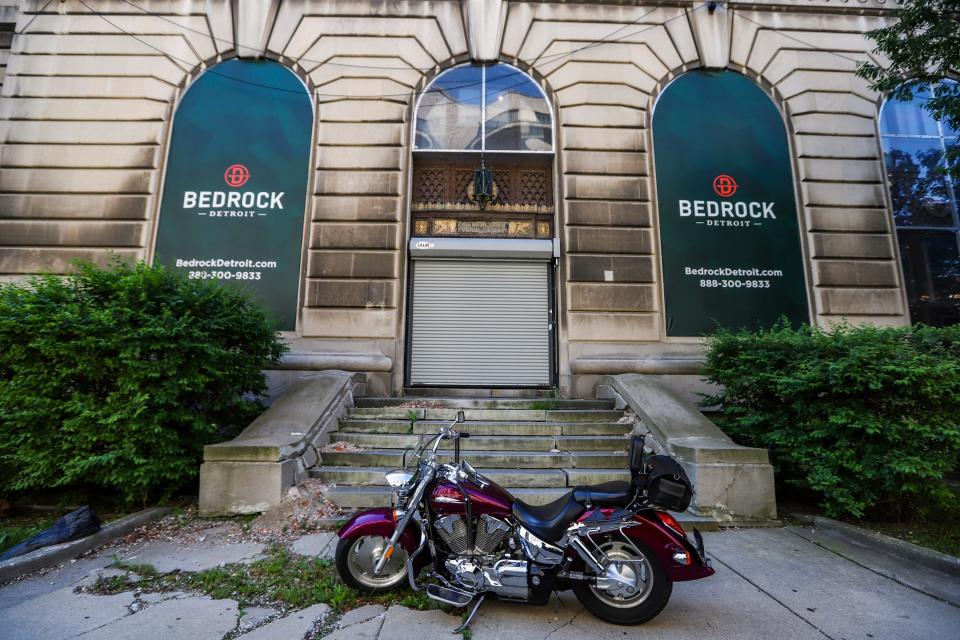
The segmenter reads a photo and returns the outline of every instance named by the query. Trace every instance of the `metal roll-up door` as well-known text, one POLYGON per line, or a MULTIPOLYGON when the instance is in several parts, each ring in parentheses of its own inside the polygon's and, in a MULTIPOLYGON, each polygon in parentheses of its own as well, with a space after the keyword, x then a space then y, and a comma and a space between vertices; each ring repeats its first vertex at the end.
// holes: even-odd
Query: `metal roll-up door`
POLYGON ((413 285, 411 310, 410 383, 414 385, 446 386, 548 386, 551 382, 549 261, 413 260, 413 262, 413 285))

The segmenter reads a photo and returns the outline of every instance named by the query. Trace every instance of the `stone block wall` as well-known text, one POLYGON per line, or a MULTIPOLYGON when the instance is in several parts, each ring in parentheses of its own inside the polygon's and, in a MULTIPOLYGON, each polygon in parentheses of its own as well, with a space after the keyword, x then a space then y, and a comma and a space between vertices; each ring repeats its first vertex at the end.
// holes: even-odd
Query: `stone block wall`
POLYGON ((592 395, 596 368, 577 364, 592 359, 698 352, 697 340, 664 339, 655 185, 649 124, 657 96, 676 75, 703 66, 734 69, 756 79, 783 112, 792 150, 814 321, 824 326, 841 319, 882 324, 908 322, 875 122, 881 98, 854 76, 855 60, 869 56, 872 45, 863 33, 891 19, 890 0, 857 0, 841 4, 824 0, 729 2, 712 14, 699 2, 665 6, 597 2, 277 0, 135 0, 133 5, 107 0, 76 1, 22 0, 17 16, 0 104, 0 278, 16 278, 43 271, 65 272, 75 257, 105 262, 110 256, 151 259, 166 148, 178 99, 200 71, 226 57, 265 55, 297 70, 314 96, 316 127, 303 271, 301 317, 296 338, 313 350, 368 353, 393 359, 393 372, 376 374, 374 388, 389 391, 402 387, 407 258, 405 248, 409 235, 408 191, 414 97, 440 70, 478 56, 500 59, 530 72, 544 86, 554 106, 556 130, 557 229, 561 247, 558 282, 560 384, 569 395, 592 395))

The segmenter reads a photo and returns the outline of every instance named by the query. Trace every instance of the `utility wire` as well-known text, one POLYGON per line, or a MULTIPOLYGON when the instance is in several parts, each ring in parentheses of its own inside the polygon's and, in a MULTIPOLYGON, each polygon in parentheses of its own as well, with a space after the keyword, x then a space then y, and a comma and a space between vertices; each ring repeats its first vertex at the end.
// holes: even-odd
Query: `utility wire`
MULTIPOLYGON (((481 85, 483 81, 476 81, 440 89, 427 89, 420 91, 413 90, 404 93, 368 95, 315 93, 318 97, 337 98, 371 99, 390 98, 410 98, 429 93, 445 93, 450 90, 455 90, 481 85)), ((556 54, 551 54, 551 60, 540 62, 530 66, 534 68, 539 66, 593 47, 609 43, 617 43, 650 30, 661 27, 676 19, 684 18, 689 14, 681 13, 660 23, 650 25, 612 40, 595 41, 574 49, 556 54)), ((85 0, 78 0, 90 13, 98 17, 118 31, 136 40, 145 46, 170 59, 191 67, 196 66, 196 62, 182 59, 167 52, 126 30, 102 14, 93 9, 85 0)), ((288 89, 245 80, 218 72, 213 68, 207 68, 206 72, 240 83, 281 92, 301 94, 300 90, 288 89)), ((525 85, 530 81, 524 79, 523 81, 503 88, 505 90, 525 85)), ((659 5, 635 20, 634 24, 660 7, 659 5)), ((693 10, 699 10, 707 5, 702 5, 693 10)), ((201 32, 205 37, 210 34, 201 32)), ((389 68, 395 70, 403 68, 389 68)))
MULTIPOLYGON (((534 69, 580 52, 606 44, 619 43, 655 28, 662 27, 672 21, 690 15, 685 12, 669 18, 661 23, 649 25, 643 28, 612 39, 615 35, 631 25, 636 24, 662 7, 662 2, 630 22, 623 25, 603 38, 569 50, 539 57, 530 67, 534 69)), ((481 85, 483 80, 449 85, 439 89, 411 90, 403 93, 370 95, 315 93, 317 97, 368 99, 395 98, 415 99, 419 96, 431 93, 444 93, 481 85)), ((92 8, 85 0, 78 0, 90 13, 98 17, 118 31, 136 40, 145 46, 170 59, 195 68, 196 62, 179 58, 165 51, 123 28, 92 8)), ((761 23, 741 13, 733 13, 737 17, 803 45, 811 50, 827 53, 857 64, 861 61, 833 50, 821 48, 782 30, 761 23)), ((242 79, 216 71, 214 67, 208 67, 205 72, 236 82, 278 92, 301 94, 300 89, 289 89, 242 79)), ((410 69, 424 72, 432 70, 437 66, 424 69, 413 67, 384 67, 312 60, 300 57, 297 62, 302 62, 379 70, 403 70, 410 69)), ((233 45, 233 41, 217 38, 210 33, 200 31, 175 22, 161 15, 153 13, 127 0, 121 1, 147 14, 166 21, 186 30, 233 45)), ((521 82, 501 88, 507 90, 528 84, 529 80, 525 78, 521 82)), ((706 3, 692 9, 690 13, 708 7, 706 3)), ((40 14, 38 12, 22 31, 40 14)), ((243 45, 234 45, 238 47, 257 49, 243 45)), ((40 12, 52 1, 48 0, 40 12)))
POLYGON ((794 36, 788 32, 765 25, 741 13, 734 13, 735 16, 783 36, 816 51, 823 52, 830 54, 859 65, 861 61, 851 57, 842 54, 837 51, 821 48, 794 36))
POLYGON ((32 23, 36 20, 38 16, 42 14, 45 9, 50 5, 53 0, 47 0, 33 16, 24 26, 20 31, 14 31, 14 35, 21 35, 27 32, 32 23))
MULTIPOLYGON (((232 40, 217 37, 211 32, 198 30, 180 23, 167 16, 153 12, 129 0, 120 0, 126 4, 148 15, 164 21, 186 31, 210 38, 215 41, 227 44, 237 49, 242 48, 256 50, 260 47, 253 47, 236 42, 232 40)), ((544 60, 571 55, 580 51, 609 42, 618 42, 609 40, 613 36, 627 28, 636 24, 664 6, 666 2, 659 2, 652 8, 635 19, 622 25, 599 40, 595 41, 583 46, 566 51, 549 54, 537 59, 544 60)), ((424 68, 415 67, 411 65, 405 66, 378 66, 315 60, 300 57, 296 59, 298 63, 339 66, 353 68, 380 70, 415 70, 423 73, 431 71, 436 65, 424 68)))

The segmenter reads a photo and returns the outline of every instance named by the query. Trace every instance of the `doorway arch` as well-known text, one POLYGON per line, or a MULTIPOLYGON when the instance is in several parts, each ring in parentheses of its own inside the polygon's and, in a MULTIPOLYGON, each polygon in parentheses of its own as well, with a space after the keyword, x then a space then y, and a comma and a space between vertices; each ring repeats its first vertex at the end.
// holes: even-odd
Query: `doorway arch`
POLYGON ((413 145, 406 377, 410 386, 499 387, 550 387, 556 381, 554 255, 555 218, 553 168, 554 156, 553 112, 544 92, 530 76, 505 62, 483 65, 467 63, 442 72, 422 91, 414 112, 413 145))

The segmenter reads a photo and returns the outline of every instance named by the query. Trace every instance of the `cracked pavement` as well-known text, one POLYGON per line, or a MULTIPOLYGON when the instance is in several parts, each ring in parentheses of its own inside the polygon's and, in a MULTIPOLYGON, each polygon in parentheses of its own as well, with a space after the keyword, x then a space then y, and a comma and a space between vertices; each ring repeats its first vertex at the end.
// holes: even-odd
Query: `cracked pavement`
MULTIPOLYGON (((706 546, 718 573, 705 580, 675 584, 671 601, 657 619, 638 627, 621 627, 604 623, 584 610, 569 591, 542 607, 492 601, 485 602, 471 627, 474 640, 564 640, 629 638, 739 640, 788 637, 792 640, 819 640, 960 638, 960 607, 927 594, 960 591, 959 578, 943 575, 938 589, 925 587, 933 582, 928 574, 912 586, 904 568, 887 566, 882 555, 846 559, 842 550, 816 543, 809 530, 789 526, 781 529, 746 529, 705 534, 706 546)), ((418 611, 399 606, 371 605, 347 612, 338 620, 323 603, 284 616, 270 609, 239 609, 235 600, 217 600, 189 593, 95 595, 73 592, 109 566, 114 559, 106 552, 67 564, 59 570, 0 588, 0 636, 6 640, 122 640, 128 638, 140 640, 281 640, 411 640, 448 639, 462 617, 438 610, 418 611)), ((192 568, 253 559, 261 549, 249 544, 202 546, 174 551, 160 543, 149 543, 126 556, 170 567, 192 568)), ((293 542, 300 553, 330 554, 333 547, 331 534, 318 534, 293 542)))

